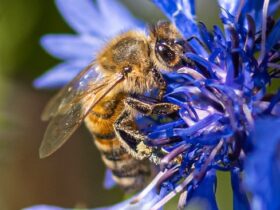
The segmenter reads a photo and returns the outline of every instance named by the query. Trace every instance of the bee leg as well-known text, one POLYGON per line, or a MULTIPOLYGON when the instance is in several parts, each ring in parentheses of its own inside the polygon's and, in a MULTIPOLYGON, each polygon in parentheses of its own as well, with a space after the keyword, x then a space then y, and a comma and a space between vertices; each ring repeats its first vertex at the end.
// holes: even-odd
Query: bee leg
POLYGON ((156 68, 152 68, 151 72, 152 72, 153 77, 159 89, 159 94, 158 99, 161 101, 166 90, 166 83, 162 75, 156 68))
POLYGON ((144 142, 147 138, 146 136, 142 134, 135 128, 132 126, 135 124, 133 120, 131 111, 130 110, 126 108, 121 114, 118 118, 114 124, 114 126, 115 132, 122 145, 127 151, 129 153, 135 158, 139 160, 142 160, 149 157, 151 155, 152 151, 151 149, 144 144, 144 142))
POLYGON ((125 102, 126 105, 145 115, 166 115, 171 114, 179 110, 180 108, 180 107, 174 104, 161 102, 162 103, 153 103, 145 101, 144 100, 142 97, 141 100, 137 98, 128 97, 125 102))
POLYGON ((144 142, 149 141, 148 137, 143 134, 135 127, 134 117, 132 109, 137 111, 145 115, 167 115, 175 112, 179 110, 179 106, 169 103, 156 103, 148 101, 144 101, 144 97, 140 99, 129 97, 125 101, 125 108, 119 116, 115 122, 114 125, 115 132, 119 139, 122 145, 127 151, 129 153, 135 158, 139 160, 143 160, 143 159, 151 157, 153 151, 150 147, 146 146, 144 142))

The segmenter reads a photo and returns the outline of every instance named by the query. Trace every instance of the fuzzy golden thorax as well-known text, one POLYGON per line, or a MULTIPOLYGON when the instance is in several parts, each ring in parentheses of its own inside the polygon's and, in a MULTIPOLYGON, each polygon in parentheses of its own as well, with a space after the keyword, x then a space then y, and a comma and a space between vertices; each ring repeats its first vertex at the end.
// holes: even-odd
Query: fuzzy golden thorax
POLYGON ((150 71, 153 66, 152 62, 150 58, 150 49, 148 44, 147 36, 143 33, 135 31, 129 31, 117 37, 107 44, 107 45, 97 56, 97 64, 104 75, 109 77, 115 73, 123 73, 125 77, 124 81, 118 85, 114 91, 119 91, 127 93, 136 93, 140 94, 151 89, 154 85, 154 81, 150 71))

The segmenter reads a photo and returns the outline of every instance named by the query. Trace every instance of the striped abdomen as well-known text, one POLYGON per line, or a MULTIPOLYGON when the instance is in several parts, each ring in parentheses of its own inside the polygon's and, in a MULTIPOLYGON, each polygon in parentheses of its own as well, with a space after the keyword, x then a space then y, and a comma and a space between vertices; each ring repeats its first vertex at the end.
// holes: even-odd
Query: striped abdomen
POLYGON ((113 125, 115 121, 121 112, 123 110, 124 106, 122 101, 124 97, 121 95, 113 98, 109 96, 106 97, 96 105, 90 113, 85 120, 87 126, 94 138, 94 142, 101 153, 101 157, 107 168, 111 169, 113 174, 113 178, 120 187, 127 191, 132 191, 141 189, 145 185, 146 181, 150 178, 151 174, 150 166, 148 161, 140 161, 133 158, 122 146, 115 134, 113 125))

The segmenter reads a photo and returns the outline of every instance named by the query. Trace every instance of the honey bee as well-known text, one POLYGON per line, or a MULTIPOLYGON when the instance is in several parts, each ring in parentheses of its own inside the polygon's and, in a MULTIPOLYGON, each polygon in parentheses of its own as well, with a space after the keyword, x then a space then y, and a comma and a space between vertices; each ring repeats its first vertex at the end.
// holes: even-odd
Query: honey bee
POLYGON ((151 176, 151 168, 148 159, 152 152, 144 143, 146 137, 137 128, 134 118, 136 113, 147 115, 159 115, 177 112, 178 108, 175 104, 160 102, 167 86, 159 69, 169 70, 176 69, 183 65, 184 48, 181 35, 171 23, 163 21, 151 26, 148 31, 148 35, 138 31, 128 31, 111 40, 96 56, 96 60, 91 63, 82 71, 66 86, 49 101, 42 115, 42 120, 50 120, 40 147, 39 152, 41 158, 49 156, 62 146, 79 126, 84 121, 93 136, 94 142, 99 150, 103 161, 108 168, 112 170, 113 178, 120 187, 127 191, 140 190, 151 176), (143 94, 151 91, 153 89, 158 89, 158 98, 156 102, 146 100, 143 94))

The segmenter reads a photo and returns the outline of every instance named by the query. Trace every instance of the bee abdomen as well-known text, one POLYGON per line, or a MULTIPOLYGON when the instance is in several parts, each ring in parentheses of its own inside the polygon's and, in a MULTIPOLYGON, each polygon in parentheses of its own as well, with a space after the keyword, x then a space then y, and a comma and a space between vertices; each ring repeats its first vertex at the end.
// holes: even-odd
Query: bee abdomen
POLYGON ((103 138, 101 139, 94 136, 94 142, 101 154, 102 159, 107 168, 113 171, 112 172, 113 178, 117 185, 121 188, 126 192, 130 193, 131 192, 137 191, 143 188, 151 176, 151 171, 149 163, 145 161, 140 161, 133 158, 121 145, 121 144, 117 138, 118 137, 105 139, 103 138))
POLYGON ((150 166, 146 161, 140 161, 135 159, 120 145, 120 149, 113 149, 111 152, 107 151, 101 151, 102 155, 101 154, 102 159, 106 166, 108 168, 112 170, 113 178, 119 186, 125 190, 125 191, 130 192, 143 188, 147 182, 147 180, 151 177, 151 173, 150 166))
POLYGON ((151 172, 150 168, 148 164, 140 164, 137 166, 136 166, 134 165, 133 169, 129 170, 112 170, 113 176, 113 178, 116 182, 124 191, 129 192, 133 192, 141 189, 145 187, 146 184, 151 177, 151 172), (144 167, 137 167, 140 165, 141 165, 144 167))
MULTIPOLYGON (((112 170, 113 178, 118 185, 127 192, 139 190, 144 187, 148 180, 151 176, 151 172, 150 165, 147 161, 143 161, 137 160, 130 155, 125 148, 123 148, 118 138, 116 137, 113 125, 116 119, 119 115, 123 108, 123 104, 116 100, 111 108, 106 108, 106 102, 102 102, 96 106, 92 112, 87 116, 86 120, 86 124, 88 128, 92 134, 94 138, 94 142, 101 154, 102 159, 108 169, 112 170)), ((107 102, 112 105, 112 102, 107 102)))
POLYGON ((112 170, 113 178, 120 187, 127 192, 131 192, 139 190, 145 187, 146 184, 151 177, 151 172, 149 164, 142 161, 141 162, 137 161, 138 162, 130 162, 126 165, 122 165, 122 166, 112 170))

